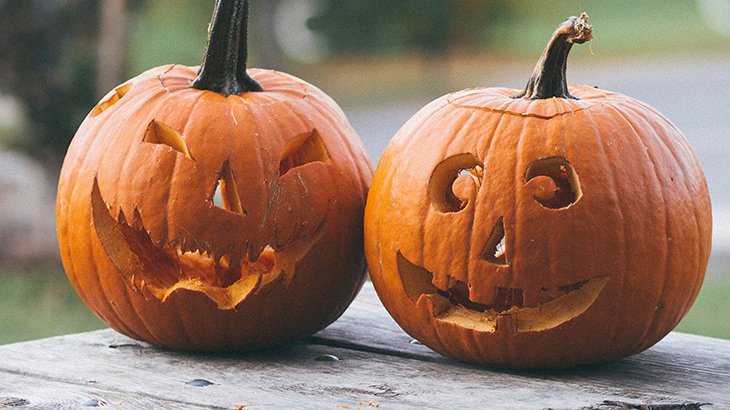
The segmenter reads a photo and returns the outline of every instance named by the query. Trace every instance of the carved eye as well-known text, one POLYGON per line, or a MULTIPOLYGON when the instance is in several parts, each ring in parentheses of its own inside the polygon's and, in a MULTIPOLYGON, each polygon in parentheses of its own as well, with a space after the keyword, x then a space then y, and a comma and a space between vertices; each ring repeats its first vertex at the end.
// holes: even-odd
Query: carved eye
POLYGON ((578 201, 582 196, 582 190, 578 176, 574 168, 565 158, 559 157, 552 157, 539 160, 534 162, 527 167, 524 178, 524 184, 535 181, 531 184, 535 190, 533 197, 539 204, 548 209, 562 209, 570 207, 578 201))
POLYGON ((457 185, 457 180, 472 180, 478 189, 481 186, 484 174, 484 165, 476 156, 466 153, 452 156, 445 159, 435 167, 429 180, 428 187, 428 194, 431 202, 436 210, 443 213, 457 212, 464 208, 468 202, 466 198, 461 198, 454 193, 454 186, 457 185))
POLYGON ((156 120, 152 120, 148 125, 143 138, 143 142, 166 145, 175 150, 181 153, 186 157, 194 160, 189 150, 182 134, 173 128, 156 120))
POLYGON ((327 150, 318 132, 314 129, 312 132, 299 135, 291 140, 286 146, 282 154, 279 167, 279 175, 283 176, 292 169, 313 162, 331 163, 331 159, 327 150))

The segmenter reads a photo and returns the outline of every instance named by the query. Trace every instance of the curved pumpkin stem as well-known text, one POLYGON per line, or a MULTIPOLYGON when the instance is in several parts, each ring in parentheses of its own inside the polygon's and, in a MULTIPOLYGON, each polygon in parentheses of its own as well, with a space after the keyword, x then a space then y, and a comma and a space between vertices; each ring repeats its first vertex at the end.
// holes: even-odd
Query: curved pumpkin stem
POLYGON ((592 26, 588 24, 588 16, 585 12, 579 17, 570 17, 557 27, 541 56, 524 90, 511 98, 541 99, 558 98, 578 99, 569 94, 566 77, 567 59, 571 48, 574 43, 581 44, 593 38, 593 31, 592 26))
POLYGON ((213 91, 226 96, 262 90, 262 86, 247 74, 248 43, 247 39, 249 6, 249 0, 216 0, 205 53, 197 78, 193 81, 193 87, 197 89, 213 91))

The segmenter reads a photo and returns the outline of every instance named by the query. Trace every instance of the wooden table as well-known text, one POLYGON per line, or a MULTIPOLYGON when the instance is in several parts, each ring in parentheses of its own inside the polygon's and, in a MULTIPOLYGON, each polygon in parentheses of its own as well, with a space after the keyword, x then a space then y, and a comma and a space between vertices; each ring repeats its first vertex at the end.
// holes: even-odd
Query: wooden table
POLYGON ((730 409, 730 341, 677 333, 673 333, 644 353, 609 364, 563 371, 508 371, 461 363, 447 359, 412 341, 390 318, 378 300, 373 288, 368 284, 342 318, 328 328, 305 341, 265 351, 240 355, 200 355, 169 351, 127 338, 111 330, 105 330, 0 346, 0 408, 39 409, 104 407, 108 409, 270 409, 482 409, 486 410, 507 409, 604 410, 627 409, 661 410, 730 409))

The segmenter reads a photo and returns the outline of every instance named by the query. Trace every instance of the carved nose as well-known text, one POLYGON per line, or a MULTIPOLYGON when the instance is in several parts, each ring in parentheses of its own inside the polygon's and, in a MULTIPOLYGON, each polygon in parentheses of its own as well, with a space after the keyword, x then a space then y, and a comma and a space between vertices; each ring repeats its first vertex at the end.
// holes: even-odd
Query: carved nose
POLYGON ((485 246, 479 258, 490 263, 500 266, 509 266, 506 254, 506 250, 505 231, 503 217, 500 217, 494 226, 485 246))

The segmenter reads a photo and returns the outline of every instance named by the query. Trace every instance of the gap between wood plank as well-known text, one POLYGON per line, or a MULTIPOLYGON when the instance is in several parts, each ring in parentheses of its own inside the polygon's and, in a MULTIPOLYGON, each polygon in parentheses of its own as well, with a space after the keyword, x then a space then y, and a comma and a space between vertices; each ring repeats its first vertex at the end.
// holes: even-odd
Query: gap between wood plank
POLYGON ((341 340, 337 340, 325 337, 314 335, 306 339, 305 342, 312 344, 345 349, 364 352, 411 359, 436 363, 440 363, 444 360, 451 360, 443 356, 436 357, 415 353, 410 353, 393 349, 382 348, 341 340))

